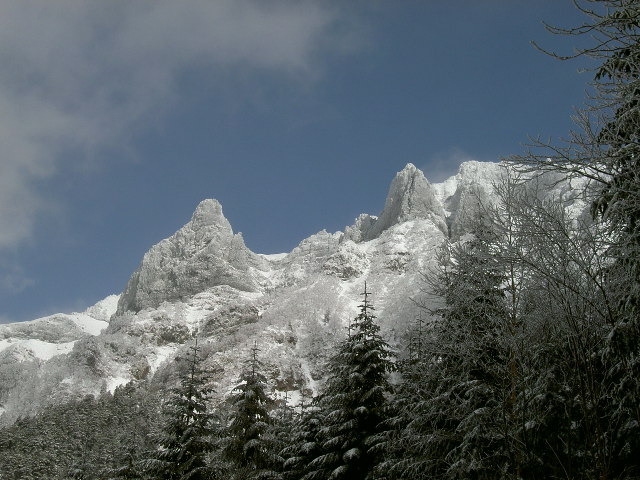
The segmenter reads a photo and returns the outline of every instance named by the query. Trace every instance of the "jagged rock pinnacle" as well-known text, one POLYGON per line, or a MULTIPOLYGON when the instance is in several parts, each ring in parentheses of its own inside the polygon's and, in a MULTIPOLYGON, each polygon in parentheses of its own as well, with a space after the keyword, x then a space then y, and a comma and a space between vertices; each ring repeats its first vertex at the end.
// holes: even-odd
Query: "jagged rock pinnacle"
POLYGON ((245 246, 241 234, 234 234, 230 224, 223 214, 221 204, 215 199, 205 199, 197 206, 189 222, 170 237, 163 240, 146 252, 138 268, 131 276, 118 303, 117 314, 157 306, 164 301, 173 301, 182 299, 216 285, 228 285, 242 291, 254 291, 257 287, 252 277, 248 273, 249 268, 258 266, 261 260, 245 246))
POLYGON ((216 199, 205 199, 200 202, 193 213, 191 220, 191 224, 195 226, 204 226, 224 223, 228 223, 223 214, 221 205, 216 199))
POLYGON ((422 218, 431 219, 438 228, 446 234, 447 230, 444 211, 441 204, 435 196, 435 191, 422 172, 410 163, 398 173, 391 183, 383 211, 369 230, 364 235, 365 240, 373 239, 379 236, 383 231, 396 224, 415 219, 422 218))

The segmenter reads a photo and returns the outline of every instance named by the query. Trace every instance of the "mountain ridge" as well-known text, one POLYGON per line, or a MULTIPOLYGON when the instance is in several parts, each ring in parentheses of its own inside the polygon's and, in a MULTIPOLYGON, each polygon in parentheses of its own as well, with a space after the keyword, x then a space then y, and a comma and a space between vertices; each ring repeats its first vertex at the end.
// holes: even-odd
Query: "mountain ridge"
MULTIPOLYGON (((19 340, 10 334, 19 330, 16 324, 5 326, 4 350, 0 343, 0 377, 6 387, 0 387, 0 423, 10 423, 19 416, 33 414, 44 405, 87 394, 96 394, 131 381, 147 381, 165 385, 175 380, 174 360, 197 335, 220 398, 232 389, 238 372, 255 341, 260 343, 271 389, 287 393, 294 403, 299 390, 316 391, 324 375, 324 364, 336 342, 344 337, 349 320, 356 314, 363 285, 367 281, 384 335, 392 345, 402 342, 408 327, 421 311, 413 300, 424 297, 423 274, 437 266, 437 250, 447 238, 464 234, 469 218, 476 214, 478 196, 490 201, 494 196, 492 184, 499 181, 504 167, 496 163, 465 162, 456 175, 440 183, 430 184, 421 171, 409 163, 391 182, 383 210, 378 216, 363 214, 341 232, 329 233, 323 230, 301 241, 290 253, 275 255, 259 255, 247 249, 240 233, 234 233, 217 200, 207 198, 198 204, 190 220, 172 235, 149 248, 116 303, 111 296, 109 323, 95 335, 84 334, 70 337, 64 348, 45 359, 26 356, 19 358, 6 354, 19 340)), ((97 306, 87 314, 91 319, 106 313, 97 306)))

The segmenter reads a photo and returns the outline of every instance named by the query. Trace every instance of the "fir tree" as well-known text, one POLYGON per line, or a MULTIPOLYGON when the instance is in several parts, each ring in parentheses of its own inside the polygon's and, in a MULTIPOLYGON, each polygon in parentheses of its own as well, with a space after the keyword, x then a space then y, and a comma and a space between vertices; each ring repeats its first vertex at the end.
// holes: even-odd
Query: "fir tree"
POLYGON ((176 480, 193 480, 208 479, 212 477, 211 468, 207 465, 206 456, 215 448, 212 441, 213 427, 213 419, 207 405, 207 398, 212 389, 207 386, 208 380, 206 373, 201 366, 202 360, 198 353, 197 337, 194 346, 190 347, 191 355, 186 361, 188 368, 180 374, 180 385, 172 390, 171 398, 165 405, 166 420, 159 438, 158 446, 150 458, 143 462, 146 473, 157 479, 176 480))
POLYGON ((284 471, 284 466, 290 447, 297 443, 296 438, 300 415, 297 414, 294 407, 289 404, 289 392, 286 390, 282 397, 275 400, 276 407, 270 411, 270 423, 266 433, 263 437, 265 441, 271 461, 271 475, 275 478, 294 478, 297 480, 301 476, 285 476, 284 471))
POLYGON ((388 400, 391 390, 387 377, 393 366, 389 347, 379 333, 380 327, 375 323, 374 308, 369 300, 369 294, 365 285, 364 300, 360 307, 360 312, 349 327, 349 337, 339 345, 338 350, 329 363, 329 374, 325 388, 317 402, 322 423, 319 433, 319 448, 321 453, 310 464, 309 472, 302 478, 306 480, 325 479, 361 479, 372 478, 374 469, 381 460, 376 447, 387 412, 388 400))
POLYGON ((248 366, 242 373, 233 394, 230 396, 231 414, 222 442, 222 452, 232 471, 232 478, 239 479, 277 478, 279 458, 275 455, 272 443, 268 436, 268 431, 271 421, 268 409, 273 402, 266 392, 266 377, 260 372, 261 363, 258 358, 259 348, 254 344, 248 366))
MULTIPOLYGON (((446 305, 439 313, 443 320, 440 335, 446 347, 434 368, 442 370, 454 381, 445 387, 455 414, 457 443, 449 454, 448 475, 453 478, 491 478, 497 474, 504 477, 509 463, 509 456, 505 428, 500 423, 504 417, 505 395, 508 391, 507 375, 508 356, 503 344, 507 314, 503 286, 505 276, 501 263, 491 251, 492 232, 476 231, 475 237, 455 251, 453 269, 442 278, 446 305)), ((442 391, 444 385, 436 387, 442 391)))
POLYGON ((516 454, 510 450, 509 395, 509 350, 505 347, 507 310, 504 291, 505 275, 503 266, 492 250, 497 238, 488 223, 478 223, 474 237, 443 251, 441 272, 431 281, 433 288, 443 298, 445 306, 437 311, 428 333, 419 343, 418 354, 402 364, 403 383, 399 388, 396 404, 397 414, 389 425, 398 430, 385 440, 388 457, 381 470, 387 478, 410 479, 421 478, 480 479, 517 477, 516 454))
POLYGON ((320 455, 320 446, 319 433, 321 426, 319 411, 315 406, 311 405, 309 400, 303 392, 300 407, 300 413, 292 418, 291 427, 289 434, 289 439, 280 453, 283 458, 283 478, 286 480, 298 480, 304 476, 309 470, 308 466, 310 462, 320 455))

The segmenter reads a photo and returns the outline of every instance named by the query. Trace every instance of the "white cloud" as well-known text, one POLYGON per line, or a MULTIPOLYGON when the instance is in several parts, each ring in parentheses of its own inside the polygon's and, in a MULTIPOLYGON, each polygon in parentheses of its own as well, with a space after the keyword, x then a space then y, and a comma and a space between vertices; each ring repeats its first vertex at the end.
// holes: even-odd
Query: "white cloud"
POLYGON ((177 97, 177 80, 186 72, 198 69, 209 75, 213 88, 219 75, 265 73, 292 79, 312 79, 319 73, 322 54, 356 45, 340 13, 325 2, 304 2, 248 0, 156 0, 147 2, 72 0, 22 0, 15 2, 0 2, 0 127, 0 249, 10 248, 30 239, 38 218, 51 204, 38 193, 37 185, 72 167, 70 158, 84 158, 86 162, 105 147, 126 142, 127 134, 169 106, 177 97), (81 156, 68 154, 82 152, 81 156))
POLYGON ((430 182, 440 182, 457 173, 460 164, 467 161, 476 160, 480 160, 458 147, 454 146, 446 150, 433 154, 421 168, 430 182))

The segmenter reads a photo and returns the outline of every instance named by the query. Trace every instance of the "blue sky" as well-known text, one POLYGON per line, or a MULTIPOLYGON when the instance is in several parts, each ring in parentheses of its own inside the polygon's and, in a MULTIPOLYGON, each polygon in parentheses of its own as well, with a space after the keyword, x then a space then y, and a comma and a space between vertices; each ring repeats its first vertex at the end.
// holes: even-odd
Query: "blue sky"
POLYGON ((235 231, 242 231, 247 245, 258 254, 288 251, 304 238, 320 230, 340 231, 361 212, 376 214, 382 209, 389 181, 410 161, 435 182, 455 173, 460 162, 467 159, 491 161, 522 151, 529 136, 561 137, 569 132, 572 109, 582 104, 590 73, 579 73, 581 62, 558 62, 534 50, 528 42, 534 40, 550 49, 571 53, 575 39, 552 37, 540 22, 572 27, 583 20, 570 0, 330 1, 171 0, 94 2, 76 0, 0 2, 0 310, 0 322, 21 321, 61 311, 78 311, 121 289, 147 249, 185 224, 202 198, 218 198, 235 231))

